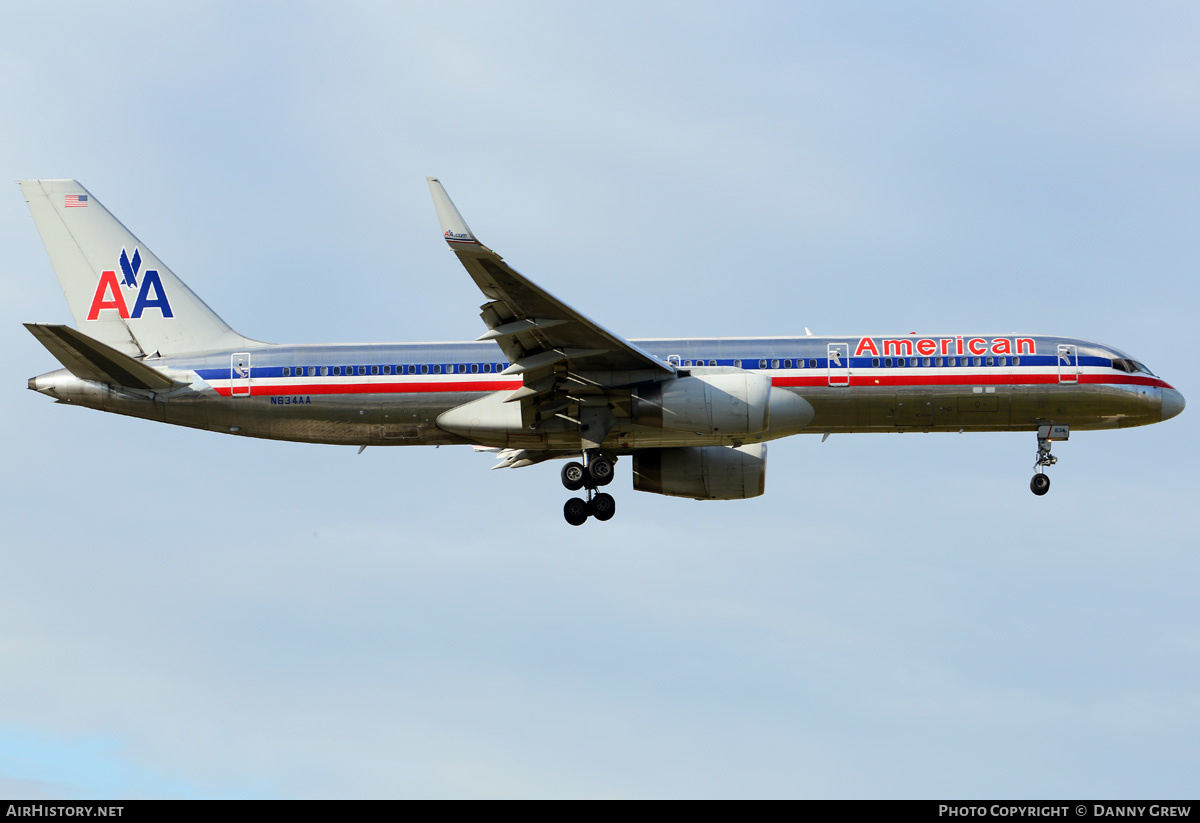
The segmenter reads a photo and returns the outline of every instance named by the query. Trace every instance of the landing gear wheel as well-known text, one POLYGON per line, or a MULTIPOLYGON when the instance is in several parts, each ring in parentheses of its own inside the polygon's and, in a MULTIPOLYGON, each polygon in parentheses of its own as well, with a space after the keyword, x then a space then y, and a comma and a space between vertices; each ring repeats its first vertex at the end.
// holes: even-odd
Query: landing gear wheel
POLYGON ((589 504, 584 500, 580 498, 571 498, 564 505, 564 517, 569 524, 573 526, 579 526, 586 522, 589 515, 589 504))
POLYGON ((598 493, 589 504, 591 513, 598 521, 608 521, 614 516, 616 507, 615 500, 612 496, 606 493, 598 493))
POLYGON ((614 466, 612 461, 606 458, 600 457, 590 459, 587 469, 590 479, 594 485, 598 487, 607 485, 612 482, 614 475, 614 466))
POLYGON ((571 491, 576 491, 584 487, 587 477, 586 470, 582 464, 573 461, 568 463, 561 469, 561 478, 563 486, 571 491))
POLYGON ((1034 475, 1030 483, 1031 490, 1035 495, 1040 496, 1044 495, 1048 492, 1050 485, 1050 479, 1046 474, 1039 473, 1034 475))

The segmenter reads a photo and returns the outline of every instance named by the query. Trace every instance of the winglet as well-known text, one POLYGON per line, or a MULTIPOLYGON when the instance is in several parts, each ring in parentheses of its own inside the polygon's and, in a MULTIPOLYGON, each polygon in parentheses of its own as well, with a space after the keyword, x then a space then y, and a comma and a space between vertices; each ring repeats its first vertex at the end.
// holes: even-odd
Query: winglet
POLYGON ((427 176, 427 180, 434 202, 441 228, 448 243, 453 247, 465 244, 470 245, 480 245, 448 196, 439 180, 435 177, 427 176))

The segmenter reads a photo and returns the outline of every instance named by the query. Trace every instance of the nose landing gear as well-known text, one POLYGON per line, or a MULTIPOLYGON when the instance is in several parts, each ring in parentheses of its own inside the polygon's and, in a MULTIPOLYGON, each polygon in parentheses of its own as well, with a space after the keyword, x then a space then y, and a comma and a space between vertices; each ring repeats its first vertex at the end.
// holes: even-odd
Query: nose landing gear
POLYGON ((1048 491, 1050 486, 1050 478, 1042 472, 1044 468, 1057 464, 1057 458, 1051 454, 1052 441, 1060 440, 1065 441, 1069 439, 1069 426, 1063 425, 1047 425, 1040 425, 1037 432, 1038 444, 1038 450, 1034 468, 1035 473, 1030 483, 1030 489, 1037 496, 1045 495, 1048 491))
POLYGON ((581 525, 591 516, 602 522, 611 519, 615 514, 616 507, 615 500, 610 494, 596 492, 597 488, 611 483, 615 475, 615 459, 596 452, 585 453, 586 465, 573 461, 566 464, 561 471, 562 483, 570 492, 585 488, 586 499, 576 497, 568 500, 564 506, 564 518, 570 525, 577 526, 581 525))

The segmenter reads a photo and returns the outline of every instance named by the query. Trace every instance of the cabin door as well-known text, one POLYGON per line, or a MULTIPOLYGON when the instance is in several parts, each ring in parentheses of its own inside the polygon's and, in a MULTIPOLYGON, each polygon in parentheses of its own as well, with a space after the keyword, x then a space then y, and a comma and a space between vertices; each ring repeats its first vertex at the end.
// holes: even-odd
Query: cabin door
POLYGON ((250 386, 250 353, 232 353, 231 358, 230 380, 231 396, 249 396, 251 391, 250 386))
POLYGON ((830 343, 827 350, 828 356, 828 382, 830 386, 849 386, 849 343, 830 343))
POLYGON ((1079 366, 1076 345, 1060 344, 1058 348, 1059 383, 1077 383, 1079 376, 1079 366))

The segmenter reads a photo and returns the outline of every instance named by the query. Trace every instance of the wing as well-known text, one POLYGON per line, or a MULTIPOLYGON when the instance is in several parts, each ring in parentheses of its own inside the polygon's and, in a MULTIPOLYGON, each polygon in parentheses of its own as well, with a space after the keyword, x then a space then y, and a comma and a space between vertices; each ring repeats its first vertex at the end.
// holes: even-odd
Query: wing
POLYGON ((511 268, 500 255, 478 242, 436 177, 427 178, 445 239, 488 301, 481 308, 481 316, 488 330, 479 340, 495 340, 511 364, 504 374, 522 374, 523 386, 507 399, 522 402, 522 415, 527 425, 536 425, 544 415, 554 414, 583 397, 580 417, 596 418, 605 435, 611 428, 610 415, 596 407, 604 406, 621 417, 622 387, 674 377, 675 368, 581 314, 511 268))

